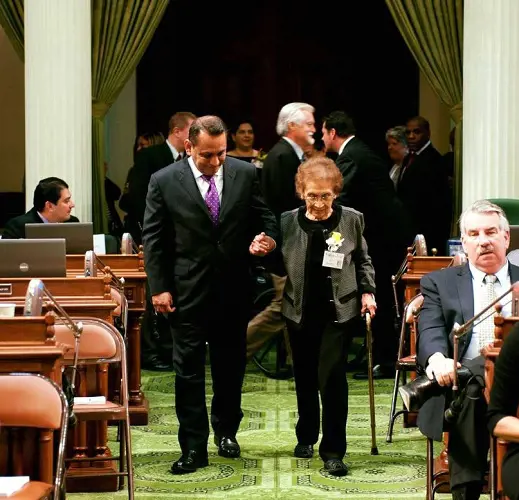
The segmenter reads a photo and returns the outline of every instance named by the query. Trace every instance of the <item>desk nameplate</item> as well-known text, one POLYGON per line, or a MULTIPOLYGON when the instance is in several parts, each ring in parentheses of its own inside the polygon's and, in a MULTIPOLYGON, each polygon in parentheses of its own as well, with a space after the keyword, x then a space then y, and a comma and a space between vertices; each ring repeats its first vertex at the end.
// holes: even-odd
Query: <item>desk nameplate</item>
POLYGON ((0 283, 0 296, 12 296, 13 291, 12 288, 12 284, 8 283, 0 283))

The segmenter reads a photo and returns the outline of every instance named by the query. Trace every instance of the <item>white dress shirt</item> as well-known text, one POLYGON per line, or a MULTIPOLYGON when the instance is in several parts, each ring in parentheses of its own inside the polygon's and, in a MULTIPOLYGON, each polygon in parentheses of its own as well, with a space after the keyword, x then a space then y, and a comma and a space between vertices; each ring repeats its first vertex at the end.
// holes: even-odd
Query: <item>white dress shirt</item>
MULTIPOLYGON (((202 177, 204 174, 198 170, 191 156, 188 157, 188 162, 190 166, 196 182, 202 197, 205 201, 205 197, 209 189, 209 182, 202 177)), ((222 199, 223 183, 223 164, 218 171, 214 176, 215 178, 215 182, 219 198, 221 204, 222 199)))
MULTIPOLYGON (((478 314, 485 306, 486 296, 486 291, 484 281, 486 273, 478 269, 469 262, 469 266, 472 277, 472 283, 474 299, 474 315, 478 314)), ((464 360, 470 360, 480 355, 479 350, 479 345, 478 324, 489 315, 493 314, 494 309, 491 309, 476 322, 473 331, 470 343, 463 359, 464 360)), ((497 279, 494 285, 496 296, 497 298, 512 286, 510 281, 508 260, 503 267, 495 274, 497 279)), ((502 314, 505 317, 511 316, 511 292, 501 302, 503 307, 502 314)))

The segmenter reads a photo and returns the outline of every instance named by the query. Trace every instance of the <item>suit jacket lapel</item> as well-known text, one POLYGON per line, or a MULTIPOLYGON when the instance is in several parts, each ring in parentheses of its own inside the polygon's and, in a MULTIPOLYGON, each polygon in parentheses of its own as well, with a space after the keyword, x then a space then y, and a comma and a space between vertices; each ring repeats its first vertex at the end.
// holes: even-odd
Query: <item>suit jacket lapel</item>
POLYGON ((223 185, 222 198, 219 218, 221 224, 223 221, 225 216, 228 211, 230 206, 234 203, 236 195, 239 193, 235 186, 236 172, 226 161, 223 166, 223 185))
POLYGON ((458 296, 460 301, 462 314, 464 323, 474 316, 474 296, 472 282, 472 274, 471 276, 469 265, 467 264, 464 266, 460 267, 458 274, 457 286, 458 292, 458 296))
POLYGON ((183 167, 179 174, 179 181, 195 203, 201 208, 208 217, 210 216, 207 206, 201 195, 200 191, 197 185, 193 174, 190 166, 186 158, 182 159, 183 167))
POLYGON ((510 278, 511 284, 513 284, 518 281, 519 281, 519 267, 516 266, 512 264, 509 264, 509 268, 510 278))

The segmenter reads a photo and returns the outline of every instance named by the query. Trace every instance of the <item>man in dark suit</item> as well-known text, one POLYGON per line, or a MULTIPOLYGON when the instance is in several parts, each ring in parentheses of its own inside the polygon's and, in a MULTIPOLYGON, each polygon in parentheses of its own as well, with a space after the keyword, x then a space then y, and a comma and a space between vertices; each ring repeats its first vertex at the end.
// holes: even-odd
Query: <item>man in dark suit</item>
POLYGON ((2 235, 2 239, 14 239, 25 238, 25 224, 32 223, 80 222, 77 218, 70 214, 75 205, 71 197, 68 184, 61 179, 54 177, 50 177, 40 180, 35 189, 33 197, 33 206, 27 213, 13 218, 7 222, 2 235))
MULTIPOLYGON (((335 111, 324 118, 322 128, 323 140, 327 151, 339 154, 335 162, 343 175, 344 185, 337 202, 345 206, 353 208, 362 213, 366 224, 364 234, 375 271, 377 294, 377 316, 373 323, 374 343, 373 347, 375 364, 374 373, 375 378, 393 377, 397 351, 397 335, 394 328, 394 300, 391 277, 398 270, 400 263, 406 254, 406 249, 413 239, 404 209, 396 194, 388 173, 388 168, 383 160, 355 135, 356 130, 352 120, 347 114, 341 111, 335 111)), ((367 378, 367 372, 354 375, 358 379, 367 378)))
MULTIPOLYGON (((304 158, 304 150, 314 144, 315 123, 314 116, 314 107, 306 103, 293 102, 283 106, 279 113, 276 126, 276 131, 281 138, 269 152, 263 166, 261 177, 263 195, 268 206, 275 215, 278 221, 282 213, 301 206, 304 202, 296 195, 295 184, 295 176, 299 166, 304 158)), ((269 305, 250 320, 247 331, 247 357, 250 359, 268 339, 283 332, 285 327, 285 321, 281 313, 281 304, 286 278, 271 273, 274 296, 269 305)))
POLYGON ((295 189, 295 174, 304 157, 304 149, 314 143, 315 124, 314 115, 314 107, 308 104, 295 102, 285 105, 279 113, 276 128, 277 133, 281 138, 270 150, 264 163, 262 174, 262 190, 267 204, 274 213, 278 219, 283 212, 291 210, 301 205, 302 201, 297 197, 295 189))
POLYGON ((177 112, 169 119, 169 135, 164 143, 143 149, 136 155, 135 162, 128 177, 128 191, 126 199, 127 203, 121 207, 128 215, 128 228, 135 242, 140 244, 143 219, 146 203, 146 196, 149 182, 151 175, 164 167, 182 159, 185 154, 184 143, 188 136, 189 128, 196 116, 189 112, 177 112))
MULTIPOLYGON (((142 242, 142 227, 148 186, 151 175, 164 167, 182 159, 185 154, 184 142, 187 138, 190 126, 196 117, 192 112, 177 112, 169 119, 169 134, 167 140, 161 144, 142 149, 135 157, 135 164, 131 169, 128 175, 128 192, 120 203, 120 208, 128 213, 125 219, 126 230, 130 233, 138 245, 142 242)), ((143 318, 141 337, 141 364, 144 369, 156 371, 171 371, 172 347, 168 322, 163 316, 154 314, 148 287, 147 296, 146 311, 143 318)))
POLYGON ((207 465, 207 444, 209 433, 205 396, 205 342, 209 343, 213 389, 211 421, 219 454, 225 457, 238 457, 241 450, 235 437, 242 417, 241 406, 241 393, 245 367, 245 333, 251 306, 250 254, 261 256, 273 250, 278 232, 276 220, 262 200, 254 165, 226 156, 226 130, 221 118, 205 115, 195 120, 191 126, 185 149, 190 156, 152 175, 149 184, 143 230, 144 258, 154 307, 158 313, 170 313, 174 346, 173 362, 175 371, 175 403, 179 426, 179 441, 183 455, 172 465, 171 472, 175 474, 189 473, 207 465))
POLYGON ((425 118, 418 116, 407 121, 406 131, 409 153, 404 159, 397 185, 397 193, 403 204, 412 224, 413 234, 424 234, 428 250, 436 248, 439 255, 446 255, 446 244, 449 237, 452 206, 452 197, 450 193, 448 175, 443 157, 433 146, 430 139, 430 128, 429 123, 425 118))
MULTIPOLYGON (((519 268, 509 263, 506 256, 510 238, 509 225, 502 209, 486 200, 476 202, 464 212, 460 220, 460 229, 463 246, 468 258, 468 264, 429 273, 422 278, 421 285, 424 300, 418 324, 417 362, 425 369, 430 380, 435 379, 441 387, 451 387, 454 379, 453 340, 451 332, 455 324, 464 324, 491 303, 492 299, 500 296, 519 279, 519 268)), ((436 396, 427 401, 419 411, 418 425, 422 433, 432 439, 440 441, 444 430, 449 430, 448 456, 451 488, 454 500, 475 500, 479 498, 487 464, 489 440, 485 417, 487 405, 483 396, 484 382, 484 359, 480 354, 481 349, 492 342, 494 338, 493 314, 490 312, 474 323, 473 329, 459 339, 459 364, 468 367, 474 375, 462 393, 463 398, 453 403, 455 417, 444 429, 444 413, 451 398, 451 390, 446 390, 444 395, 436 396)), ((511 314, 510 295, 502 300, 504 316, 511 314)))

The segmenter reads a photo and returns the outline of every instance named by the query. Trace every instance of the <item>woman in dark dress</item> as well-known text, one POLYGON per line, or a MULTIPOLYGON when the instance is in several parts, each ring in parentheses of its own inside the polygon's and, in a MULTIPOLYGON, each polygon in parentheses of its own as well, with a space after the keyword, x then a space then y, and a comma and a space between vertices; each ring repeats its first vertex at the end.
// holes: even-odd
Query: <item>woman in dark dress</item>
POLYGON ((374 315, 376 310, 374 272, 363 235, 364 223, 362 214, 350 208, 340 206, 334 202, 342 188, 342 174, 331 159, 318 155, 301 164, 296 175, 296 191, 306 205, 281 214, 282 242, 279 246, 287 279, 283 296, 282 313, 286 320, 292 352, 299 418, 296 427, 297 444, 293 454, 299 458, 312 458, 314 444, 318 441, 320 426, 319 394, 322 402, 322 438, 319 450, 326 471, 333 476, 347 475, 347 467, 343 461, 346 450, 346 425, 348 410, 348 386, 346 376, 347 352, 352 333, 357 329, 361 314, 367 311, 374 315))

